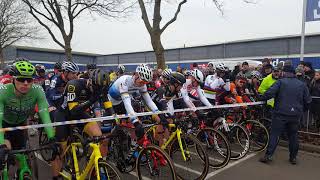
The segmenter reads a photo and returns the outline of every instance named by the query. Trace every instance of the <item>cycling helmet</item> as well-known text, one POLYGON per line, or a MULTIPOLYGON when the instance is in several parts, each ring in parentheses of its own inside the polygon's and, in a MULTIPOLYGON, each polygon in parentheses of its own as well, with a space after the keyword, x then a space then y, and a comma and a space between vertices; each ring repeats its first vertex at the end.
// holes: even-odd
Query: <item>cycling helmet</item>
POLYGON ((62 63, 62 70, 69 72, 79 72, 79 69, 78 64, 77 66, 74 62, 68 61, 66 61, 62 63))
POLYGON ((259 79, 263 78, 262 77, 260 73, 261 72, 256 71, 252 71, 251 74, 251 79, 255 78, 259 79))
POLYGON ((195 79, 197 82, 203 83, 204 81, 204 77, 203 73, 199 70, 198 69, 194 69, 191 74, 195 79))
POLYGON ((87 70, 90 70, 97 69, 97 68, 96 64, 87 64, 86 68, 87 66, 87 70))
POLYGON ((214 67, 214 62, 209 62, 207 66, 210 67, 214 67))
POLYGON ((35 72, 35 68, 30 62, 26 61, 17 61, 19 62, 15 62, 12 69, 13 73, 13 77, 14 76, 18 78, 32 78, 35 72))
POLYGON ((60 62, 56 62, 54 65, 54 69, 56 69, 61 70, 62 68, 62 63, 60 62))
POLYGON ((36 71, 39 72, 45 72, 45 66, 41 64, 36 64, 35 67, 36 71))
POLYGON ((148 82, 152 81, 152 71, 146 64, 142 64, 140 65, 136 68, 136 72, 138 73, 140 79, 148 82))
POLYGON ((184 75, 178 72, 173 72, 172 74, 171 72, 170 79, 170 84, 174 84, 176 83, 180 85, 183 85, 186 81, 186 79, 184 75))
POLYGON ((228 69, 226 65, 222 62, 221 62, 215 65, 215 67, 216 70, 224 71, 228 71, 228 69))
POLYGON ((119 66, 118 64, 118 71, 123 73, 124 71, 125 73, 125 66, 120 64, 119 66))
POLYGON ((185 72, 184 70, 184 75, 187 76, 191 76, 192 75, 192 71, 188 70, 186 70, 185 72))
POLYGON ((169 79, 172 72, 172 69, 169 68, 164 70, 163 71, 161 75, 166 78, 169 79))
POLYGON ((89 73, 89 79, 93 80, 92 81, 92 85, 96 87, 101 87, 105 86, 109 84, 109 77, 108 73, 107 73, 104 71, 99 69, 95 69, 89 73))

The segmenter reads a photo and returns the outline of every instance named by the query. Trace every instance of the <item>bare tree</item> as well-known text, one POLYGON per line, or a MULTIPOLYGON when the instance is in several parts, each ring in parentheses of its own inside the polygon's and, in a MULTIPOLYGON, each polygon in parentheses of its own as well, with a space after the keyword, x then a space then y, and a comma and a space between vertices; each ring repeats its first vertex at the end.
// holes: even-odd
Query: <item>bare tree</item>
POLYGON ((66 54, 67 60, 72 61, 72 50, 71 43, 74 33, 75 24, 75 20, 79 18, 81 14, 88 13, 94 13, 110 17, 118 17, 122 13, 126 12, 129 6, 123 6, 126 0, 22 0, 29 7, 29 11, 32 16, 37 20, 37 22, 47 30, 54 42, 64 49, 66 54), (58 28, 58 33, 55 33, 52 28, 53 27, 58 28))
POLYGON ((37 38, 36 35, 38 30, 34 25, 33 27, 30 20, 28 17, 28 11, 25 10, 26 6, 19 0, 1 0, 0 3, 0 61, 1 59, 0 69, 2 69, 4 65, 4 56, 3 52, 5 48, 19 41, 27 39, 32 39, 37 38))
MULTIPOLYGON (((161 13, 161 5, 163 1, 164 0, 138 0, 140 8, 142 14, 142 18, 144 22, 146 28, 149 33, 151 39, 151 43, 156 56, 157 63, 157 67, 162 69, 166 68, 165 67, 164 48, 161 41, 161 36, 164 31, 168 28, 168 26, 176 21, 179 14, 181 10, 181 8, 186 2, 187 4, 187 0, 180 0, 180 1, 175 12, 173 16, 170 20, 165 23, 163 27, 159 27, 162 20, 161 13), (146 4, 150 4, 153 3, 153 11, 152 24, 149 20, 149 17, 145 6, 146 4)), ((225 0, 212 0, 212 1, 220 12, 223 14, 223 1, 225 0)), ((254 3, 253 0, 243 0, 244 2, 249 3, 254 3)))

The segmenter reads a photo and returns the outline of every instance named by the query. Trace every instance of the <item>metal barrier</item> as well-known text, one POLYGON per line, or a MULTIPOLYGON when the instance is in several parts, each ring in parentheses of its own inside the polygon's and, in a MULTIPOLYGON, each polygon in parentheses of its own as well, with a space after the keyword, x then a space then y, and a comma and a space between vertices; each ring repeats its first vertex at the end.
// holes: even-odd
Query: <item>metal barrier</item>
MULTIPOLYGON (((304 115, 305 116, 305 115, 308 117, 302 117, 305 118, 306 118, 306 122, 303 120, 305 119, 303 119, 301 124, 306 126, 304 130, 304 128, 298 132, 300 133, 313 135, 320 136, 320 128, 316 127, 318 126, 320 127, 318 123, 320 123, 320 121, 318 122, 316 122, 316 121, 312 115, 311 110, 310 112, 310 108, 304 115)), ((320 97, 312 96, 312 99, 320 99, 320 97)), ((320 112, 320 109, 319 110, 320 112)))

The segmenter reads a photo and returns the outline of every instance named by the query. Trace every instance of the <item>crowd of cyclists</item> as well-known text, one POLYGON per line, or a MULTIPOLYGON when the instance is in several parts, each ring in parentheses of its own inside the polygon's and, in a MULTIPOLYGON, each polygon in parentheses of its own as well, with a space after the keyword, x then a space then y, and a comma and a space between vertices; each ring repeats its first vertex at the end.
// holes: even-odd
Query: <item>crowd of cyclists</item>
MULTIPOLYGON (((142 119, 135 116, 137 110, 136 103, 133 102, 133 98, 138 97, 145 102, 145 109, 155 113, 152 117, 154 121, 162 125, 157 127, 157 132, 162 135, 158 137, 160 147, 170 135, 168 124, 173 123, 170 119, 175 116, 174 109, 190 108, 192 116, 201 116, 197 108, 201 106, 212 108, 216 105, 255 102, 259 100, 259 94, 263 94, 277 79, 281 78, 281 66, 273 67, 270 61, 265 60, 260 67, 250 67, 248 63, 244 62, 232 71, 222 62, 209 62, 205 68, 192 67, 190 70, 154 69, 145 64, 138 65, 135 72, 126 72, 125 65, 119 65, 117 71, 110 73, 98 68, 95 64, 88 64, 86 72, 80 72, 78 65, 71 61, 57 62, 54 66, 53 72, 47 72, 44 66, 39 64, 34 65, 25 59, 18 59, 5 68, 0 79, 0 128, 28 125, 30 117, 32 119, 36 112, 43 124, 54 122, 63 122, 73 120, 95 118, 117 114, 130 114, 130 123, 135 133, 131 138, 136 140, 137 144, 143 144, 145 132, 142 119), (158 114, 156 112, 168 110, 168 114, 158 114)), ((59 173, 63 165, 61 150, 66 148, 66 141, 70 135, 70 125, 53 127, 46 127, 45 131, 48 137, 47 143, 59 149, 54 159, 51 163, 52 167, 53 179, 60 179, 59 173)), ((14 131, 0 132, 0 162, 4 162, 2 158, 6 149, 16 150, 25 148, 28 137, 23 129, 14 131)), ((90 137, 100 136, 104 134, 104 123, 91 122, 74 125, 90 137)), ((100 151, 104 157, 108 155, 108 141, 101 141, 100 151)), ((268 104, 273 105, 272 99, 268 104)), ((3 170, 4 163, 0 166, 3 170)))

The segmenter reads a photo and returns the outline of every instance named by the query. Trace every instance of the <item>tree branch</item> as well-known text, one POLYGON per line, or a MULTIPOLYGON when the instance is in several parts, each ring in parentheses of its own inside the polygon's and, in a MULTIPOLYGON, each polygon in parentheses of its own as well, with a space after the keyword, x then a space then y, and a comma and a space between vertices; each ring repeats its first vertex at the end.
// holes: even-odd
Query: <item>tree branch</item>
POLYGON ((145 7, 144 2, 143 0, 138 0, 142 15, 142 18, 147 29, 150 34, 152 33, 152 29, 151 25, 149 21, 148 15, 145 7))
POLYGON ((181 6, 187 2, 187 0, 184 0, 180 2, 174 16, 171 20, 167 22, 161 30, 161 32, 162 34, 164 30, 171 24, 175 21, 176 21, 177 17, 180 12, 181 8, 181 6))

